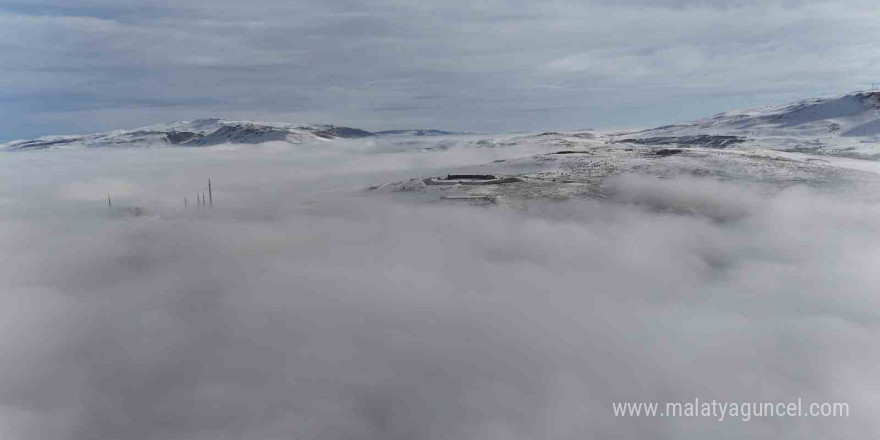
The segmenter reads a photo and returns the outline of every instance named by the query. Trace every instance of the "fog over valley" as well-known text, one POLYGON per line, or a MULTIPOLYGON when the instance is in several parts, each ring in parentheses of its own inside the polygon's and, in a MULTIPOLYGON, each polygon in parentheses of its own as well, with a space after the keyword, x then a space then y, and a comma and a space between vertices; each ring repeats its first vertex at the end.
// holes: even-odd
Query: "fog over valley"
MULTIPOLYGON (((597 196, 543 197, 500 193, 493 204, 437 197, 429 192, 388 190, 387 183, 470 170, 476 164, 502 165, 523 158, 554 158, 557 146, 537 141, 492 148, 447 139, 447 148, 403 150, 394 140, 369 138, 294 146, 284 143, 187 148, 173 147, 53 150, 7 153, 2 160, 3 266, 5 286, 0 297, 0 428, 4 438, 265 439, 294 437, 307 439, 582 438, 700 438, 719 429, 715 419, 614 418, 610 401, 689 401, 695 397, 733 401, 847 401, 853 409, 849 418, 727 420, 719 424, 730 438, 781 438, 809 430, 811 439, 832 434, 861 439, 877 431, 874 380, 878 278, 872 268, 880 250, 880 215, 872 173, 818 182, 747 181, 690 175, 650 176, 624 172, 596 183, 597 196), (199 207, 193 202, 211 177, 213 206, 199 207)), ((696 152, 646 159, 658 164, 696 152)), ((632 146, 609 144, 617 152, 632 146)))

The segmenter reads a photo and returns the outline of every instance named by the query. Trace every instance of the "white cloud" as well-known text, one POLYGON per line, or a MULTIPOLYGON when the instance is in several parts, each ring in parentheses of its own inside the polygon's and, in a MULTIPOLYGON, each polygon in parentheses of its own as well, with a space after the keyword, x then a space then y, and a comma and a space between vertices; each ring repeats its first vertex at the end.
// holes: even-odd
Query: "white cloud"
POLYGON ((308 440, 346 437, 396 439, 515 437, 560 439, 669 437, 682 439, 731 438, 827 437, 866 438, 876 431, 877 312, 880 277, 871 268, 880 257, 880 213, 874 192, 788 189, 768 198, 761 188, 713 181, 623 178, 610 185, 608 201, 530 203, 525 211, 409 203, 340 190, 434 172, 513 152, 458 147, 435 153, 402 152, 369 142, 297 149, 235 148, 58 151, 10 154, 0 166, 0 198, 10 200, 0 219, 0 266, 4 281, 0 304, 0 432, 15 440, 116 438, 157 439, 237 437, 263 439, 291 436, 308 440), (731 401, 824 400, 850 402, 853 416, 846 419, 770 419, 722 423, 701 419, 622 419, 611 416, 611 401, 688 401, 696 397, 731 401), (206 177, 213 177, 216 207, 210 211, 184 210, 181 197, 203 189, 206 177), (87 197, 121 181, 129 191, 114 212, 87 197), (124 214, 135 205, 160 218, 124 214), (75 199, 56 197, 75 181, 75 199))

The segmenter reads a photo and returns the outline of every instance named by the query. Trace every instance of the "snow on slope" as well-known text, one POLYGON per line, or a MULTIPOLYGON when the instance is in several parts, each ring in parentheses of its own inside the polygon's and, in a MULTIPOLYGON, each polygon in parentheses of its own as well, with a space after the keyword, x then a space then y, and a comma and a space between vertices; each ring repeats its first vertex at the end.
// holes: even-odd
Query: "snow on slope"
MULTIPOLYGON (((433 176, 419 176, 406 180, 373 187, 369 190, 381 193, 422 194, 427 201, 455 201, 473 204, 495 204, 515 207, 528 200, 539 199, 560 200, 576 198, 609 198, 609 182, 623 175, 639 175, 663 179, 696 177, 744 183, 760 187, 767 194, 798 185, 827 188, 845 187, 880 188, 880 162, 868 161, 766 149, 739 148, 667 147, 614 143, 600 139, 590 140, 573 138, 564 135, 541 141, 549 148, 543 153, 461 167, 450 167, 433 176)), ((534 143, 538 138, 531 138, 520 143, 534 143)))
MULTIPOLYGON (((837 97, 806 100, 788 105, 724 113, 692 122, 675 124, 636 132, 618 133, 615 137, 618 142, 637 145, 718 148, 755 148, 861 158, 880 158, 880 92, 859 92, 837 97)), ((133 130, 121 130, 82 136, 47 136, 27 141, 14 141, 0 145, 0 149, 15 150, 84 147, 136 147, 154 145, 207 146, 228 143, 251 144, 275 141, 294 143, 374 136, 409 139, 414 148, 429 150, 446 149, 451 145, 445 138, 475 137, 464 133, 455 133, 436 130, 396 130, 374 133, 353 128, 324 125, 305 126, 296 124, 203 119, 195 121, 160 124, 133 130)), ((602 133, 564 133, 548 132, 537 135, 535 142, 556 138, 574 140, 602 137, 602 133)), ((497 140, 508 135, 484 135, 475 145, 481 147, 511 144, 497 140)))
POLYGON ((462 200, 468 203, 515 205, 529 199, 605 198, 609 196, 608 185, 615 177, 628 174, 667 178, 695 176, 760 185, 766 193, 797 185, 828 187, 844 186, 880 188, 880 162, 860 160, 880 158, 880 92, 860 92, 829 99, 811 99, 788 105, 725 113, 701 120, 627 133, 562 133, 554 132, 499 136, 478 141, 475 146, 512 146, 537 152, 528 156, 445 170, 446 175, 420 176, 371 188, 380 192, 422 193, 430 200, 462 200))
POLYGON ((871 158, 880 157, 880 92, 858 92, 831 98, 810 99, 787 105, 724 113, 692 122, 675 124, 637 132, 624 133, 622 141, 637 144, 653 145, 674 144, 721 148, 733 146, 812 152, 822 154, 871 158))
POLYGON ((356 138, 372 136, 372 133, 357 129, 330 125, 318 125, 306 126, 293 124, 222 120, 218 119, 202 119, 189 122, 177 122, 154 125, 133 130, 118 130, 88 135, 72 136, 48 136, 26 141, 14 141, 0 145, 0 149, 16 150, 89 147, 138 147, 159 145, 196 146, 207 146, 227 143, 252 144, 274 141, 294 143, 329 140, 340 138, 356 138))

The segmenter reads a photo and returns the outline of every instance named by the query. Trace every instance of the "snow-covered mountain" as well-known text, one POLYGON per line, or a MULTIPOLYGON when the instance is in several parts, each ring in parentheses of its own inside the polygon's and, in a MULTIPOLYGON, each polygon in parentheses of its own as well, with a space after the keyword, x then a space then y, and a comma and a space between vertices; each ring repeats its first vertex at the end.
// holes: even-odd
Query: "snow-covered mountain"
POLYGON ((255 144, 277 141, 294 144, 327 141, 341 138, 386 137, 405 147, 407 142, 417 150, 441 150, 449 147, 443 139, 454 138, 458 141, 468 138, 475 147, 514 145, 523 142, 555 143, 563 146, 567 142, 576 142, 587 139, 644 146, 763 149, 871 159, 880 158, 880 92, 865 91, 829 98, 810 99, 788 105, 729 112, 691 122, 674 124, 640 131, 620 133, 584 132, 559 133, 555 132, 501 135, 481 135, 431 130, 392 130, 373 133, 359 129, 329 125, 307 125, 210 119, 154 125, 133 130, 120 130, 83 136, 49 136, 0 144, 0 149, 13 150, 88 147, 135 147, 161 145, 193 147, 226 144, 255 144))
POLYGON ((620 134, 619 139, 624 142, 647 145, 663 145, 698 146, 714 148, 724 148, 732 146, 763 148, 869 158, 876 158, 880 153, 880 93, 876 91, 869 92, 865 91, 829 98, 810 99, 787 105, 729 112, 691 122, 674 124, 642 131, 620 134))
POLYGON ((694 176, 759 185, 768 193, 795 185, 880 187, 880 162, 875 161, 880 155, 880 92, 860 92, 833 98, 808 100, 789 105, 726 113, 692 122, 627 133, 593 132, 549 132, 485 137, 472 143, 475 148, 509 147, 538 153, 445 170, 445 175, 421 176, 370 188, 378 192, 422 193, 428 200, 463 200, 468 203, 514 205, 530 199, 605 198, 613 196, 613 189, 608 186, 609 179, 623 175, 637 175, 664 178, 694 176))
POLYGON ((0 149, 17 150, 88 147, 136 147, 162 145, 169 145, 190 147, 207 146, 231 143, 236 144, 255 144, 273 141, 281 141, 295 144, 313 141, 325 141, 340 138, 359 138, 373 136, 370 132, 354 128, 325 125, 314 125, 308 126, 292 124, 224 120, 220 119, 202 119, 189 122, 177 122, 155 125, 132 130, 118 130, 88 135, 60 136, 46 136, 31 140, 14 141, 0 145, 0 149))

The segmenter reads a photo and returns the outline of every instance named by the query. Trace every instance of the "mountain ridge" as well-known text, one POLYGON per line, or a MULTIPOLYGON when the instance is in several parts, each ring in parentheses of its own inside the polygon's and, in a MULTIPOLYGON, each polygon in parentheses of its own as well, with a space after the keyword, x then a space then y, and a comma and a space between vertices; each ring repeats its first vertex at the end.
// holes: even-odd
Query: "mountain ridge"
MULTIPOLYGON (((794 103, 720 113, 710 117, 637 131, 609 133, 613 141, 652 146, 706 147, 711 148, 750 147, 872 158, 880 156, 880 91, 859 91, 834 97, 805 99, 794 103)), ((213 118, 153 125, 130 130, 117 130, 87 135, 67 136, 45 136, 30 140, 11 141, 0 145, 1 150, 27 150, 90 147, 138 147, 159 145, 189 147, 200 147, 224 144, 258 144, 268 142, 286 142, 292 144, 385 136, 398 137, 435 137, 464 135, 469 134, 429 129, 390 130, 371 132, 356 128, 324 124, 308 125, 277 122, 239 121, 213 118)), ((565 133, 547 132, 547 135, 565 133)), ((594 136, 604 136, 600 131, 594 136)))
POLYGON ((726 112, 688 122, 682 122, 643 130, 619 134, 634 139, 665 137, 709 135, 714 136, 723 135, 750 138, 796 137, 817 139, 833 137, 844 138, 869 138, 880 140, 880 91, 860 91, 826 98, 813 98, 787 104, 726 112))
POLYGON ((236 144, 255 144, 276 141, 280 141, 295 144, 318 141, 326 141, 341 138, 360 138, 374 136, 374 134, 360 129, 326 124, 306 125, 288 123, 244 121, 209 118, 152 125, 129 130, 117 130, 85 135, 44 136, 31 140, 18 140, 0 144, 0 149, 15 150, 26 150, 86 147, 138 147, 164 145, 169 146, 200 147, 229 143, 236 144))

